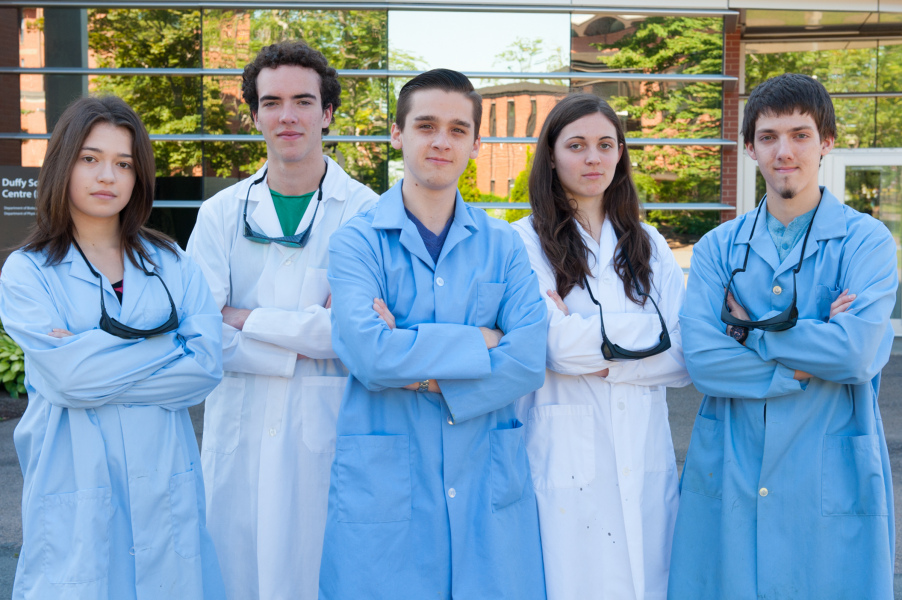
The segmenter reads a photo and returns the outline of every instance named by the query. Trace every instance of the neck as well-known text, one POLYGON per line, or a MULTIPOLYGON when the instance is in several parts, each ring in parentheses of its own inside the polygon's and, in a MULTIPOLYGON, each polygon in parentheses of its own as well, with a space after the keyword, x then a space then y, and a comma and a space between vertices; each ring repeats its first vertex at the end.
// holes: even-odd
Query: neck
POLYGON ((322 153, 310 153, 312 154, 301 161, 287 163, 283 161, 272 160, 268 163, 267 182, 270 189, 287 196, 296 196, 305 194, 316 190, 326 168, 322 153))
POLYGON ((767 192, 767 211, 785 226, 792 222, 794 219, 814 209, 818 204, 822 195, 819 187, 815 185, 812 190, 806 190, 790 199, 783 198, 778 192, 768 189, 767 192))
POLYGON ((601 229, 604 221, 603 202, 603 196, 598 198, 578 199, 580 200, 571 199, 571 203, 576 204, 576 219, 590 234, 596 242, 600 242, 601 229))
POLYGON ((456 187, 448 189, 436 190, 430 190, 421 185, 412 182, 412 178, 405 177, 402 186, 402 194, 405 207, 425 226, 435 234, 440 234, 455 211, 456 187))
POLYGON ((95 219, 90 217, 73 215, 73 234, 80 247, 87 253, 89 248, 100 250, 114 250, 118 252, 121 248, 121 229, 118 215, 108 219, 95 219))

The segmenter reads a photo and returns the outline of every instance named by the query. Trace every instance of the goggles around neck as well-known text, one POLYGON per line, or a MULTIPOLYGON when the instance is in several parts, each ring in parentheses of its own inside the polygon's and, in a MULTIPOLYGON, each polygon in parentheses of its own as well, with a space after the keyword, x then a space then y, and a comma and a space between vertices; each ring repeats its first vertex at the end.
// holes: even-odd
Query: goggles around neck
POLYGON ((254 231, 250 226, 247 219, 247 210, 250 191, 253 186, 262 182, 266 177, 269 168, 258 178, 252 182, 248 189, 246 196, 243 214, 244 230, 244 237, 250 241, 263 244, 276 243, 287 247, 298 248, 304 248, 309 240, 309 236, 315 222, 315 218, 323 196, 322 185, 328 171, 328 162, 326 162, 324 172, 317 188, 318 194, 317 201, 312 219, 305 230, 299 233, 290 236, 270 237, 258 232, 254 231))
POLYGON ((793 291, 791 304, 788 308, 779 314, 768 319, 756 321, 746 321, 736 318, 730 313, 727 302, 727 297, 730 292, 733 279, 739 273, 745 272, 751 247, 751 242, 760 213, 767 197, 765 195, 759 203, 747 245, 747 249, 742 267, 733 270, 728 283, 726 287, 721 312, 721 321, 728 325, 753 329, 759 329, 763 331, 782 331, 787 330, 795 326, 798 318, 797 301, 797 286, 796 277, 802 266, 808 239, 812 229, 813 223, 820 205, 820 201, 815 209, 805 234, 798 264, 793 270, 793 291))
POLYGON ((609 361, 620 361, 637 360, 663 353, 671 347, 671 340, 663 317, 656 303, 650 295, 641 291, 639 287, 632 266, 627 258, 627 265, 631 274, 636 293, 650 301, 654 307, 660 320, 661 330, 658 343, 653 347, 643 350, 631 350, 625 349, 610 341, 605 332, 604 319, 601 305, 595 298, 591 290, 588 279, 584 276, 584 284, 590 296, 591 301, 598 306, 601 326, 602 342, 601 350, 605 359, 609 361))
MULTIPOLYGON (((171 308, 169 319, 163 324, 153 329, 145 330, 130 327, 109 316, 106 310, 102 285, 100 287, 100 293, 101 315, 99 325, 100 329, 114 336, 124 339, 135 339, 152 337, 170 332, 177 329, 180 324, 176 307, 167 286, 157 272, 148 270, 144 265, 143 257, 141 259, 140 269, 149 277, 156 277, 161 282, 168 297, 171 308)), ((77 242, 73 240, 73 243, 93 275, 102 281, 100 274, 95 270, 77 242)))

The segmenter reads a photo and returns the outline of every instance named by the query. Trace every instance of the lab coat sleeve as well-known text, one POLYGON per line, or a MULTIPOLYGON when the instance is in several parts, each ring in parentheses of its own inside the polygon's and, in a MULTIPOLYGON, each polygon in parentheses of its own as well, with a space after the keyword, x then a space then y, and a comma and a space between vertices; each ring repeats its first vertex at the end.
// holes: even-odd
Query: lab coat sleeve
MULTIPOLYGON (((755 336, 750 335, 745 345, 764 359, 776 361, 790 369, 804 371, 820 379, 842 384, 859 384, 868 382, 878 374, 889 359, 890 344, 886 343, 890 315, 894 306, 898 282, 896 246, 893 239, 882 225, 876 224, 878 229, 865 236, 855 248, 846 248, 853 252, 846 264, 841 269, 841 288, 857 295, 848 309, 827 322, 811 318, 799 319, 793 328, 780 332, 756 332, 755 336)), ((813 290, 797 290, 800 296, 813 290)))
POLYGON ((798 392, 805 388, 802 383, 793 379, 794 370, 773 360, 764 360, 752 349, 740 344, 725 333, 726 326, 719 320, 726 282, 718 265, 720 250, 718 246, 721 242, 716 239, 715 231, 703 237, 694 248, 685 302, 680 313, 683 348, 687 369, 696 388, 706 395, 731 398, 771 398, 798 392))
MULTIPOLYGON (((639 360, 614 362, 610 367, 606 380, 611 383, 628 383, 636 385, 682 387, 691 383, 687 372, 683 355, 679 313, 685 299, 685 290, 683 282, 683 272, 661 234, 653 233, 652 238, 658 260, 654 264, 657 296, 655 300, 664 317, 671 343, 671 347, 663 353, 639 360)), ((656 322, 653 326, 653 331, 659 331, 660 325, 655 314, 656 322)), ((617 316, 632 317, 631 313, 617 316)))
MULTIPOLYGON (((390 329, 373 308, 374 298, 387 298, 383 282, 391 273, 385 273, 374 247, 379 243, 369 240, 356 226, 347 226, 334 233, 330 240, 328 276, 333 296, 332 311, 332 341, 337 355, 355 378, 371 391, 402 387, 425 378, 444 379, 481 378, 491 375, 491 362, 482 334, 477 327, 455 324, 425 323, 409 329, 390 329)), ((388 281, 385 285, 392 286, 394 282, 388 281)))
MULTIPOLYGON (((618 361, 607 361, 602 354, 601 316, 597 314, 587 317, 576 313, 567 315, 547 295, 547 290, 557 290, 554 273, 541 248, 538 237, 527 220, 522 220, 514 226, 523 239, 533 268, 538 278, 540 292, 546 304, 548 313, 547 354, 547 368, 555 372, 571 376, 586 375, 608 368, 614 371, 612 381, 636 382, 644 376, 652 378, 641 385, 684 385, 688 382, 683 363, 678 318, 678 314, 684 294, 681 271, 677 265, 678 279, 668 270, 663 279, 661 300, 657 300, 662 310, 671 335, 672 349, 666 354, 634 362, 648 365, 627 367, 618 361)), ((644 332, 660 330, 660 322, 656 313, 618 313, 606 311, 605 326, 608 337, 624 348, 640 348, 647 345, 648 336, 641 336, 644 332)), ((668 248, 667 255, 672 264, 664 262, 665 267, 674 268, 675 262, 668 248)))
MULTIPOLYGON (((200 267, 207 281, 215 303, 221 309, 229 303, 231 295, 230 260, 232 237, 225 234, 237 224, 226 225, 223 221, 222 210, 211 201, 201 206, 195 227, 188 242, 187 252, 200 267)), ((292 378, 296 365, 298 352, 263 340, 255 339, 243 331, 222 323, 222 346, 223 364, 225 371, 292 378)))
POLYGON ((91 408, 110 403, 155 405, 174 410, 199 403, 217 385, 222 375, 219 328, 221 322, 200 271, 184 258, 179 263, 193 273, 187 281, 179 328, 174 332, 146 339, 124 340, 96 328, 60 339, 47 335, 54 328, 66 329, 66 324, 55 308, 38 267, 23 255, 14 255, 7 261, 0 279, 0 316, 9 334, 24 349, 28 371, 36 377, 28 383, 38 387, 51 404, 69 408, 91 408))
POLYGON ((498 346, 490 350, 491 372, 489 377, 478 378, 471 376, 465 379, 444 380, 439 376, 435 377, 455 422, 461 422, 505 407, 519 398, 541 387, 544 383, 546 335, 546 309, 538 289, 536 279, 520 236, 511 234, 512 246, 509 256, 497 258, 507 261, 505 280, 506 286, 499 309, 497 324, 504 334, 498 346))

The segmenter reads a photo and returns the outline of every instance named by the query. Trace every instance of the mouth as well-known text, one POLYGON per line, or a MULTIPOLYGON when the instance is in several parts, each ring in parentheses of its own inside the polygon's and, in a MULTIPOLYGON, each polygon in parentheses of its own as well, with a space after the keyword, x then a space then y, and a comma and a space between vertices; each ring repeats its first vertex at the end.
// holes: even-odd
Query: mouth
POLYGON ((91 196, 103 200, 110 200, 114 199, 118 196, 112 192, 102 191, 91 193, 91 196))
POLYGON ((604 173, 595 172, 591 172, 583 175, 585 178, 594 180, 603 177, 604 173))
POLYGON ((795 167, 778 167, 774 169, 776 173, 783 174, 788 174, 793 172, 797 170, 799 168, 795 167))
POLYGON ((445 165, 450 164, 453 162, 447 159, 436 157, 427 157, 425 161, 438 165, 445 165))
POLYGON ((278 138, 288 140, 295 140, 301 137, 303 134, 299 132, 291 131, 285 131, 278 134, 277 135, 278 138))

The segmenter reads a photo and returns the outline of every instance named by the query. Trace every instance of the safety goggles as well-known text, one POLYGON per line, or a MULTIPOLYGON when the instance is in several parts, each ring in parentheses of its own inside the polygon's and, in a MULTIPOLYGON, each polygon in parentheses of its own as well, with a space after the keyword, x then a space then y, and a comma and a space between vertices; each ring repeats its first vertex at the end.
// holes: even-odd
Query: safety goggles
MULTIPOLYGON (((124 339, 135 339, 152 337, 170 332, 177 329, 180 324, 176 307, 167 286, 159 274, 146 268, 142 257, 140 267, 145 274, 150 277, 156 277, 162 284, 169 300, 171 311, 168 320, 156 328, 144 330, 130 327, 109 316, 105 307, 103 288, 100 286, 100 294, 101 316, 99 324, 100 329, 114 336, 124 339)), ((93 267, 78 244, 73 240, 74 245, 81 255, 92 274, 100 280, 100 275, 93 267)))
POLYGON ((318 196, 313 216, 309 224, 305 230, 299 233, 290 236, 270 237, 258 232, 254 231, 250 226, 247 219, 247 210, 250 191, 253 186, 262 182, 266 177, 268 169, 248 187, 245 202, 243 215, 244 229, 244 237, 250 241, 263 244, 276 243, 287 247, 298 248, 304 248, 308 241, 316 216, 323 194, 322 189, 322 185, 327 173, 328 167, 328 163, 326 163, 324 172, 318 186, 318 196))
POLYGON ((595 299, 587 278, 584 278, 584 283, 592 301, 599 309, 602 339, 601 351, 604 358, 609 361, 619 361, 637 360, 656 355, 666 351, 671 347, 671 340, 663 317, 656 303, 650 295, 641 291, 629 260, 626 262, 631 274, 636 293, 651 302, 657 313, 661 326, 661 332, 658 343, 653 347, 643 350, 632 350, 626 349, 612 342, 607 336, 605 330, 603 313, 601 304, 595 299))
POLYGON ((798 317, 797 302, 797 288, 796 277, 802 266, 805 254, 807 243, 820 202, 818 204, 806 231, 798 264, 792 271, 793 279, 793 287, 792 300, 790 306, 779 314, 768 319, 756 321, 746 321, 733 316, 728 307, 727 298, 730 292, 733 280, 738 273, 745 272, 751 247, 751 242, 762 207, 765 203, 766 195, 759 203, 748 242, 747 249, 742 267, 733 270, 729 281, 726 287, 721 312, 721 319, 724 324, 751 329, 759 329, 763 331, 782 331, 790 329, 796 325, 798 317))

